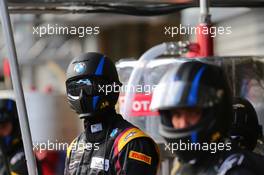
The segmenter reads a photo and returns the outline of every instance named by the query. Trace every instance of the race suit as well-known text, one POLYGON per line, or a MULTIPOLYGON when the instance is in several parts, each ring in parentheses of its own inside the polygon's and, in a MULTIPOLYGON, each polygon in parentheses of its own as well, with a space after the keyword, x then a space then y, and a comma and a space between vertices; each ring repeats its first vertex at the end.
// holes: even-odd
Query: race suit
POLYGON ((170 175, 264 175, 264 159, 262 156, 249 152, 245 150, 235 150, 230 152, 224 152, 216 154, 212 154, 205 157, 197 162, 193 164, 189 163, 182 163, 182 164, 178 161, 174 162, 174 167, 170 175))
POLYGON ((119 115, 115 114, 114 118, 110 116, 111 120, 105 123, 89 124, 86 127, 86 131, 82 133, 72 142, 67 151, 66 166, 64 174, 67 175, 97 175, 101 174, 108 175, 156 175, 159 164, 159 154, 157 146, 153 140, 142 131, 125 120, 119 115), (90 132, 93 130, 101 130, 101 131, 94 133, 90 132))

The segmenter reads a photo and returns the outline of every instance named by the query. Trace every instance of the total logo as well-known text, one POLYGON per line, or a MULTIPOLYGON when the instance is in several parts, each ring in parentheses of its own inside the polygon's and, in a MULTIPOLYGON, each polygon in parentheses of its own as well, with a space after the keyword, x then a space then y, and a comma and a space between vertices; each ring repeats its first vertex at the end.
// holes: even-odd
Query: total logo
MULTIPOLYGON (((152 95, 142 94, 137 94, 134 96, 134 100, 132 102, 131 109, 129 116, 134 117, 151 116, 158 116, 160 115, 156 112, 158 111, 151 111, 150 108, 151 101, 152 97, 152 95)), ((119 102, 121 111, 123 111, 124 107, 124 96, 122 93, 119 98, 119 102)))
POLYGON ((86 70, 86 65, 83 63, 79 63, 74 66, 74 71, 79 74, 84 73, 86 70))

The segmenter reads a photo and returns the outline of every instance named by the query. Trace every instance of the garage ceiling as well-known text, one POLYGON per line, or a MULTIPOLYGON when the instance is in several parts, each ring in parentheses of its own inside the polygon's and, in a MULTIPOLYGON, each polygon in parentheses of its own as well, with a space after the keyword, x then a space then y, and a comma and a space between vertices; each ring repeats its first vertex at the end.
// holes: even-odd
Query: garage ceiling
MULTIPOLYGON (((148 16, 165 14, 181 10, 186 8, 195 7, 199 6, 199 0, 9 0, 9 8, 12 13, 96 13, 94 12, 103 13, 118 13, 134 15, 143 15, 148 16)), ((214 7, 264 7, 264 0, 211 0, 211 6, 214 7)))

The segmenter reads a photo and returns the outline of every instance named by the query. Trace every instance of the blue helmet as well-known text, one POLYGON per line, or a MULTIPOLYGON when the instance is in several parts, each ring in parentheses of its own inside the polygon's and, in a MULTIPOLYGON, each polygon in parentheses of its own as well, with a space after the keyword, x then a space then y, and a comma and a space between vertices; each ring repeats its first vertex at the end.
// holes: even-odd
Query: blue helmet
MULTIPOLYGON (((163 77, 154 91, 151 108, 159 111, 161 118, 160 134, 170 143, 177 143, 181 142, 188 143, 207 143, 218 142, 227 135, 228 130, 230 127, 232 115, 232 107, 231 92, 229 88, 227 80, 221 68, 217 66, 197 61, 190 61, 182 64, 178 67, 167 72, 163 77), (201 119, 194 125, 179 129, 180 128, 174 128, 172 122, 172 111, 181 108, 197 108, 201 109, 201 119)), ((182 151, 180 150, 175 152, 181 161, 189 161, 198 158, 199 151, 182 151)))
POLYGON ((68 67, 67 72, 66 88, 68 101, 72 108, 79 114, 80 118, 85 118, 99 115, 105 112, 110 109, 114 109, 114 107, 117 102, 119 94, 119 91, 114 91, 113 88, 110 92, 106 92, 106 86, 121 86, 118 76, 116 68, 113 62, 109 58, 102 54, 93 52, 89 52, 81 55, 81 56, 74 58, 68 67))
POLYGON ((0 99, 0 123, 9 121, 13 121, 13 120, 17 119, 18 116, 17 111, 16 104, 14 100, 10 99, 0 99))

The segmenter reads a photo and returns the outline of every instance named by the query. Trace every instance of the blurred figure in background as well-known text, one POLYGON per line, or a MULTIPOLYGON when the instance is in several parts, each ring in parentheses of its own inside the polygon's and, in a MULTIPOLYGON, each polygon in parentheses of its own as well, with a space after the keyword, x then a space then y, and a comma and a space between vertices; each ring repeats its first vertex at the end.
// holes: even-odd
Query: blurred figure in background
POLYGON ((2 169, 3 167, 6 175, 8 172, 12 174, 26 175, 27 173, 27 169, 26 162, 21 135, 16 106, 15 101, 11 99, 0 99, 0 144, 2 155, 1 154, 2 165, 2 169))
POLYGON ((257 114, 252 104, 246 99, 239 97, 235 97, 233 100, 233 118, 230 132, 229 134, 231 139, 235 146, 236 145, 237 145, 242 148, 251 151, 253 151, 257 145, 258 139, 262 138, 262 127, 263 126, 259 125, 258 118, 257 114))
MULTIPOLYGON (((17 110, 15 101, 11 99, 0 99, 0 147, 1 151, 0 162, 1 169, 0 171, 0 175, 4 175, 8 174, 15 175, 26 175, 28 174, 26 160, 24 151, 22 138, 19 123, 17 110)), ((39 162, 37 160, 38 170, 38 174, 40 175, 42 174, 40 170, 39 162)))

